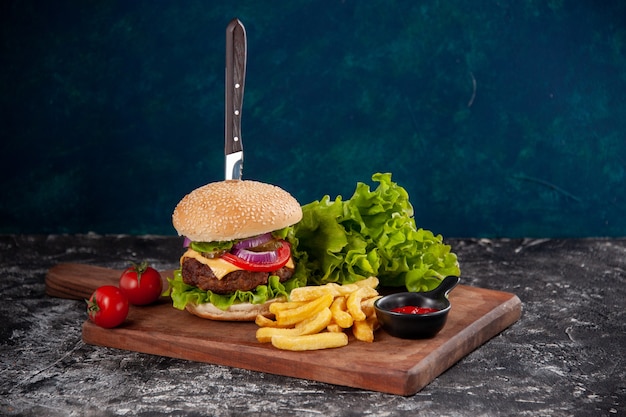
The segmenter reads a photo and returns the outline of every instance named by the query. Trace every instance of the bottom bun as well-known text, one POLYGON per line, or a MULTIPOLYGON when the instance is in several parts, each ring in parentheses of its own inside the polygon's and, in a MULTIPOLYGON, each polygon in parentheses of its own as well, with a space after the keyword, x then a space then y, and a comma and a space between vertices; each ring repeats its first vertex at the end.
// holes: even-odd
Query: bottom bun
POLYGON ((269 310, 269 305, 275 302, 285 301, 285 297, 280 297, 269 300, 262 304, 242 303, 234 304, 224 311, 210 303, 200 304, 196 304, 190 303, 185 306, 186 310, 192 314, 205 319, 225 321, 254 321, 258 314, 268 317, 274 316, 269 310))

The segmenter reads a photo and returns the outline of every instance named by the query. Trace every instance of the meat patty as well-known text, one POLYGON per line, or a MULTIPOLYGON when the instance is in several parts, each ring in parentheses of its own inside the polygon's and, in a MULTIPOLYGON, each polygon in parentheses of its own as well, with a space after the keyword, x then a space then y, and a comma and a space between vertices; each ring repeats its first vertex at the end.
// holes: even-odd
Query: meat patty
POLYGON ((287 280, 293 275, 294 269, 283 267, 273 273, 265 272, 258 272, 239 270, 229 273, 221 279, 217 279, 209 266, 202 263, 193 258, 184 258, 181 269, 183 282, 189 285, 195 286, 205 291, 209 290, 217 294, 227 294, 239 290, 247 291, 252 290, 259 285, 266 285, 270 275, 277 275, 281 283, 287 280))

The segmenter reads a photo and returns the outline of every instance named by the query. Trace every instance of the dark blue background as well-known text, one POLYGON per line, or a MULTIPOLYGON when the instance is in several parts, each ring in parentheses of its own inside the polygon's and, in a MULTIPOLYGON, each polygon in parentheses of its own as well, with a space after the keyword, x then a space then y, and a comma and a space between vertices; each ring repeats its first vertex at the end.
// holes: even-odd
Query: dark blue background
POLYGON ((181 197, 200 184, 223 179, 224 30, 230 18, 239 17, 246 27, 248 38, 248 71, 243 113, 244 177, 278 184, 295 195, 302 205, 327 195, 350 197, 357 181, 369 183, 374 172, 392 172, 393 179, 409 191, 419 225, 447 237, 626 236, 626 2, 617 0, 431 1, 394 0, 292 1, 6 1, 1 2, 2 64, 0 68, 0 167, 0 233, 95 233, 174 234, 170 214, 181 197))

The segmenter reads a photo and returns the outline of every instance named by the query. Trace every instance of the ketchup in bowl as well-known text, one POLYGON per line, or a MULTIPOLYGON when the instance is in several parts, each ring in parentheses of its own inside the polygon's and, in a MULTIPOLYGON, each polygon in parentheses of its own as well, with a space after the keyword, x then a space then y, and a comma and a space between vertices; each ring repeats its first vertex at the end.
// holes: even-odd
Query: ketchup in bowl
POLYGON ((398 292, 389 294, 377 299, 374 303, 377 318, 382 328, 392 336, 408 339, 420 339, 434 337, 445 325, 451 306, 448 296, 449 292, 458 284, 460 278, 456 276, 449 276, 444 278, 438 287, 433 290, 425 292, 398 292))
POLYGON ((426 307, 423 307, 407 305, 391 309, 391 311, 396 313, 411 314, 424 314, 431 313, 439 311, 438 309, 426 307))

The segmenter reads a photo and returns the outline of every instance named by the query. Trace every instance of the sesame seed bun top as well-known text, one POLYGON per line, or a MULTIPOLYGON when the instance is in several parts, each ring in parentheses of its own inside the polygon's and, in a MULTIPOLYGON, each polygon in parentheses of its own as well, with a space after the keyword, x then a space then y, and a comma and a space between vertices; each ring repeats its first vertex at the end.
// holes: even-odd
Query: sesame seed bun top
POLYGON ((194 190, 183 198, 176 207, 172 216, 173 225, 179 234, 197 242, 227 241, 245 238, 281 229, 296 223, 302 219, 302 210, 300 205, 291 194, 274 185, 248 180, 227 180, 208 184, 194 190))

